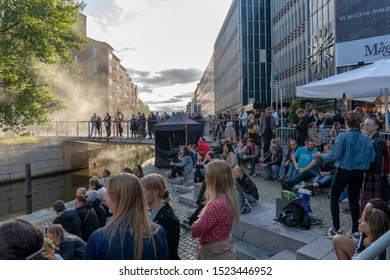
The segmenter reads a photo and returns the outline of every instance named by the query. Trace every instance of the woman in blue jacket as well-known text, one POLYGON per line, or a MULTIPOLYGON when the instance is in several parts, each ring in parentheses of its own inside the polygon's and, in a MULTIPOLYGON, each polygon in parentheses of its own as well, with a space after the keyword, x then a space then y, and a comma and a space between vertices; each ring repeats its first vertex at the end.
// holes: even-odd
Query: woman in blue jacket
POLYGON ((176 163, 172 162, 169 164, 174 167, 173 168, 169 177, 170 179, 174 179, 178 173, 179 177, 183 177, 183 175, 192 171, 193 165, 193 161, 188 148, 189 147, 183 146, 180 151, 180 157, 179 160, 181 161, 176 163))
POLYGON ((122 173, 117 175, 111 176, 107 184, 106 200, 108 204, 110 213, 112 213, 112 219, 109 224, 93 233, 89 238, 84 256, 84 259, 91 260, 97 259, 102 260, 117 260, 168 259, 168 249, 164 230, 156 224, 149 221, 146 206, 143 189, 140 181, 135 175, 127 173, 122 173))
POLYGON ((330 238, 342 232, 340 228, 339 205, 339 198, 345 187, 348 186, 349 190, 348 198, 351 210, 352 226, 351 233, 358 232, 359 208, 359 203, 358 198, 364 177, 364 172, 368 170, 375 157, 375 152, 370 137, 361 133, 361 124, 363 120, 362 116, 357 112, 348 112, 345 117, 346 124, 350 128, 347 132, 340 134, 337 138, 331 150, 330 157, 335 160, 336 171, 331 186, 331 196, 330 203, 333 225, 328 231, 324 233, 325 237, 330 238))

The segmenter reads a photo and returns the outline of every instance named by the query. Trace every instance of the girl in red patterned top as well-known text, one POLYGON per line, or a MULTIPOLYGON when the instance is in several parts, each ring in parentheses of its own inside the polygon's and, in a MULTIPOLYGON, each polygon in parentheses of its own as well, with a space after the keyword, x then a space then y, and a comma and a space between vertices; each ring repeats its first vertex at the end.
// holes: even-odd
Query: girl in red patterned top
POLYGON ((197 250, 197 259, 235 259, 235 254, 236 250, 234 242, 230 233, 234 222, 239 221, 239 210, 234 181, 230 167, 226 161, 216 160, 208 164, 206 168, 206 191, 207 203, 198 220, 192 224, 192 238, 199 238, 197 250))

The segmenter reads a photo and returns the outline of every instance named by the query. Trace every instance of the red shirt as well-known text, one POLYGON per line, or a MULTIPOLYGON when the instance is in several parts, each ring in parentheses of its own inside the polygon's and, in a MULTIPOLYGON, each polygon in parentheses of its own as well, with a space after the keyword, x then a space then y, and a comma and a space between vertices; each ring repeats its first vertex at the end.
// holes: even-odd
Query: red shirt
POLYGON ((198 149, 197 147, 196 152, 202 151, 202 153, 203 151, 205 156, 211 149, 209 145, 207 145, 209 144, 203 141, 199 141, 198 144, 198 149))
POLYGON ((205 209, 205 213, 196 221, 192 225, 191 229, 193 238, 199 238, 199 243, 202 245, 208 243, 222 240, 226 239, 229 235, 233 225, 233 215, 230 202, 226 196, 220 196, 212 201, 207 205, 205 209))

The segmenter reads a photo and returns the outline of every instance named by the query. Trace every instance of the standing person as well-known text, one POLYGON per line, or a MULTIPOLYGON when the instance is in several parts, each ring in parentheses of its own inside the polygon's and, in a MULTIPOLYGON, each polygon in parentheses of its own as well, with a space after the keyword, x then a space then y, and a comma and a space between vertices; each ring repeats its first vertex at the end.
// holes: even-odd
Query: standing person
POLYGON ((292 124, 292 126, 296 128, 297 132, 297 145, 300 147, 305 145, 305 142, 308 135, 308 126, 310 122, 310 118, 306 115, 303 109, 298 109, 296 112, 296 113, 300 120, 299 120, 298 124, 292 124))
POLYGON ((130 123, 131 137, 134 138, 137 136, 138 129, 137 126, 137 120, 134 115, 133 113, 130 120, 130 123))
POLYGON ((180 237, 180 222, 170 204, 171 198, 164 179, 161 175, 155 174, 149 174, 142 178, 141 180, 144 190, 145 199, 146 203, 152 211, 150 218, 150 220, 159 225, 164 229, 166 235, 169 254, 169 260, 179 260, 178 250, 180 237))
POLYGON ((97 116, 96 121, 96 129, 98 133, 98 137, 99 135, 101 138, 102 134, 101 127, 102 121, 100 116, 97 116))
POLYGON ((240 112, 238 116, 239 122, 239 128, 241 133, 241 137, 244 137, 245 133, 246 135, 246 130, 248 115, 244 108, 242 107, 240 112))
POLYGON ((332 120, 332 124, 334 124, 336 122, 340 123, 341 126, 345 126, 345 121, 340 110, 336 110, 336 114, 333 116, 332 120))
POLYGON ((289 117, 289 113, 287 107, 283 107, 281 111, 281 118, 282 116, 281 123, 281 127, 288 127, 289 117))
POLYGON ((329 133, 330 143, 332 145, 333 145, 335 141, 337 136, 340 134, 341 126, 339 122, 334 122, 332 127, 329 133))
POLYGON ((94 113, 90 120, 91 124, 91 129, 90 136, 92 136, 94 134, 96 137, 96 124, 97 118, 96 113, 94 113))
POLYGON ((375 160, 371 163, 368 171, 364 175, 364 179, 362 188, 360 194, 360 213, 362 213, 365 205, 367 204, 370 199, 375 198, 382 199, 382 179, 383 169, 384 147, 383 141, 378 131, 381 129, 381 123, 378 119, 369 117, 371 118, 366 119, 364 123, 364 131, 371 139, 372 143, 375 153, 375 160))
POLYGON ((140 179, 144 177, 143 169, 141 165, 140 164, 136 164, 133 169, 133 174, 139 178, 140 179))
POLYGON ((351 210, 352 226, 351 232, 353 233, 358 231, 359 208, 358 197, 364 178, 364 172, 368 170, 371 162, 375 160, 375 152, 370 138, 361 132, 360 127, 362 120, 362 116, 356 112, 348 112, 345 117, 345 121, 349 129, 348 131, 339 135, 336 139, 336 141, 332 147, 330 156, 335 160, 336 171, 331 186, 331 196, 330 203, 333 225, 328 231, 323 234, 328 238, 333 238, 334 235, 341 234, 340 221, 339 197, 347 185, 349 189, 348 199, 351 210))
POLYGON ((225 140, 231 141, 232 139, 236 138, 236 132, 233 126, 233 122, 232 121, 228 121, 230 122, 227 122, 225 131, 224 132, 224 136, 225 140))
POLYGON ((117 109, 117 112, 114 117, 115 121, 116 130, 116 134, 117 138, 118 136, 122 137, 123 130, 122 123, 123 119, 124 121, 124 115, 119 111, 121 110, 117 109))
POLYGON ((310 122, 315 122, 317 127, 321 125, 322 123, 322 119, 319 115, 317 109, 312 109, 309 116, 310 120, 310 122))
POLYGON ((274 135, 276 130, 276 121, 275 116, 271 115, 272 109, 269 107, 265 109, 264 117, 263 115, 260 119, 260 124, 259 126, 260 136, 262 136, 264 142, 263 153, 265 153, 269 150, 270 146, 270 142, 274 135))
POLYGON ((193 238, 199 238, 197 250, 197 259, 203 260, 210 259, 235 259, 236 250, 234 241, 230 233, 234 222, 239 221, 239 210, 234 181, 230 166, 225 161, 217 160, 207 164, 206 181, 206 192, 207 202, 205 207, 202 211, 198 220, 193 223, 191 229, 193 238))
POLYGON ((156 123, 157 125, 157 120, 156 116, 152 110, 150 113, 150 116, 148 118, 148 127, 149 139, 152 139, 154 134, 154 127, 156 123))
POLYGON ((53 205, 53 209, 56 213, 57 217, 54 219, 53 224, 58 224, 62 225, 64 229, 68 232, 77 236, 82 237, 82 233, 81 226, 82 224, 80 219, 78 215, 75 211, 76 210, 69 209, 71 210, 66 210, 65 204, 63 200, 56 200, 53 205))
POLYGON ((111 177, 107 184, 107 190, 106 199, 109 205, 109 210, 112 214, 112 218, 109 224, 93 233, 88 241, 84 256, 84 259, 91 260, 95 259, 106 260, 126 260, 157 259, 168 259, 169 256, 165 233, 163 229, 155 223, 151 223, 148 217, 143 188, 141 182, 135 175, 127 173, 121 173, 111 177))
POLYGON ((64 260, 83 260, 84 252, 86 248, 86 243, 79 237, 66 232, 62 226, 57 224, 58 225, 52 225, 47 228, 47 235, 50 240, 52 240, 57 249, 57 251, 64 260))
POLYGON ((104 124, 106 129, 107 137, 110 137, 111 135, 111 117, 109 113, 107 111, 105 118, 103 120, 104 124))
POLYGON ((278 112, 276 111, 274 107, 271 106, 270 108, 271 112, 271 116, 273 116, 274 117, 276 126, 280 126, 280 120, 278 112))
POLYGON ((78 215, 79 215, 80 219, 82 222, 82 239, 86 242, 89 238, 91 234, 95 231, 100 228, 100 224, 96 213, 92 207, 92 204, 87 201, 86 197, 82 196, 77 196, 75 200, 75 210, 78 215))

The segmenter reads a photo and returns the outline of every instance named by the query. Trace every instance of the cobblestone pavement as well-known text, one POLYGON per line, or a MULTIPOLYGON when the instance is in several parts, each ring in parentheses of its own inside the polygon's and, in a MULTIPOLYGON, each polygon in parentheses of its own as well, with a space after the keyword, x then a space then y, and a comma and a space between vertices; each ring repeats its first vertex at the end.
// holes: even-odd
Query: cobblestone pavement
MULTIPOLYGON (((312 197, 310 203, 313 213, 313 217, 322 221, 322 225, 313 226, 325 230, 332 226, 332 220, 330 212, 330 202, 327 194, 318 192, 316 196, 312 197)), ((259 190, 259 205, 262 201, 275 204, 276 198, 280 197, 281 188, 279 183, 264 180, 264 177, 251 177, 256 184, 259 190)), ((179 256, 183 259, 196 259, 196 241, 191 239, 191 232, 181 229, 181 237, 179 249, 179 256)), ((180 220, 183 221, 187 216, 188 211, 192 208, 177 201, 181 193, 175 192, 172 185, 168 184, 168 187, 172 197, 172 206, 180 220)), ((351 217, 349 213, 347 214, 340 211, 340 221, 343 232, 346 233, 351 227, 351 217)), ((152 168, 149 173, 158 173, 162 175, 168 169, 158 169, 152 168)))

